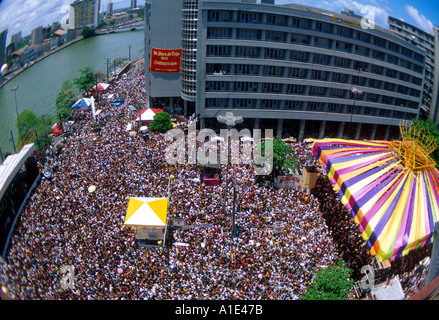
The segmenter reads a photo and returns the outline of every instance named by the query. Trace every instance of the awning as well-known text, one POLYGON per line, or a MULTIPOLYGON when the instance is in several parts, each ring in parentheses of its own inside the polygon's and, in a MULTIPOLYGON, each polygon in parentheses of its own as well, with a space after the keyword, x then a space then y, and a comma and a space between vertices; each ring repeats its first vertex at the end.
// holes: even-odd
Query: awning
POLYGON ((151 227, 162 228, 166 227, 167 212, 168 202, 168 198, 136 197, 132 197, 129 201, 125 219, 124 224, 128 226, 139 227, 151 227))
POLYGON ((53 124, 51 128, 51 132, 50 133, 54 135, 59 135, 63 133, 61 124, 62 123, 58 122, 54 124, 53 124))
POLYGON ((136 121, 139 122, 151 122, 154 118, 154 116, 158 113, 163 112, 163 109, 151 108, 147 108, 139 111, 136 117, 136 121))
MULTIPOLYGON (((110 85, 110 84, 103 83, 99 83, 97 84, 98 92, 102 92, 106 90, 110 85)), ((92 87, 91 91, 94 92, 96 89, 96 85, 92 87)))
POLYGON ((76 102, 72 107, 73 108, 79 109, 80 108, 87 108, 91 106, 91 99, 89 98, 82 98, 77 101, 76 102))

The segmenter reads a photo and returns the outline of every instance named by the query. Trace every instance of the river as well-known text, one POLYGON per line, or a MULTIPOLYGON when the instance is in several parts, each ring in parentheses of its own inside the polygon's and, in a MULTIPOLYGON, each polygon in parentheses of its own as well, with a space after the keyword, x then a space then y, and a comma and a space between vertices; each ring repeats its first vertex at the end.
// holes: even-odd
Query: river
POLYGON ((84 39, 48 56, 12 79, 0 89, 0 147, 3 154, 7 152, 14 152, 11 136, 11 130, 16 141, 18 130, 16 126, 16 112, 15 95, 11 88, 19 86, 16 91, 18 114, 26 109, 35 112, 39 118, 43 115, 56 115, 55 99, 61 88, 63 81, 76 79, 81 75, 80 70, 89 67, 106 75, 107 71, 107 59, 113 60, 117 58, 124 58, 134 60, 144 55, 144 29, 132 31, 118 32, 84 39))

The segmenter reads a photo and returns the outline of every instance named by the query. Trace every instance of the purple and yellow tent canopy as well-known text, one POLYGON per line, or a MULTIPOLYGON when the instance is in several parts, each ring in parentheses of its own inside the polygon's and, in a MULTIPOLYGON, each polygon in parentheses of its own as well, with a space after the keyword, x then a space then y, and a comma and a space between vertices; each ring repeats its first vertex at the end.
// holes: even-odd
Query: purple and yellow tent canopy
POLYGON ((439 219, 439 172, 434 166, 421 170, 413 170, 407 167, 395 151, 395 143, 387 141, 363 141, 336 139, 316 140, 312 148, 312 152, 326 170, 329 179, 345 207, 349 210, 363 237, 366 241, 372 255, 376 255, 380 261, 393 260, 406 254, 413 249, 419 248, 433 241, 435 224, 439 219))

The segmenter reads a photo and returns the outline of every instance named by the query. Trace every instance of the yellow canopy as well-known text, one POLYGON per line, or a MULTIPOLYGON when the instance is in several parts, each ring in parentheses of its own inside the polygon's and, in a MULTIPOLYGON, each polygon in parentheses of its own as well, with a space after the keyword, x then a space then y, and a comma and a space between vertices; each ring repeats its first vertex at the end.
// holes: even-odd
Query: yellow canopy
POLYGON ((167 211, 168 203, 168 198, 154 198, 148 197, 142 198, 137 197, 133 198, 130 198, 127 210, 125 219, 124 224, 128 226, 139 227, 156 227, 158 228, 166 226, 167 211))

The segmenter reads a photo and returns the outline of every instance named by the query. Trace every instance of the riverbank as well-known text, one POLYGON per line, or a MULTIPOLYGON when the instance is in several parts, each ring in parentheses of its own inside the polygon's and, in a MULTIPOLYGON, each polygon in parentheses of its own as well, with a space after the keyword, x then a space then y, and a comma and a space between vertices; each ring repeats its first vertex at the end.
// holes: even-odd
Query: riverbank
POLYGON ((41 61, 55 53, 58 52, 63 49, 69 47, 69 46, 78 42, 83 39, 83 36, 77 36, 76 38, 69 42, 55 49, 44 54, 33 61, 28 65, 18 70, 13 72, 5 81, 0 84, 0 89, 10 81, 23 72, 35 64, 41 61))
MULTIPOLYGON (((70 46, 71 45, 76 43, 84 39, 83 35, 77 37, 71 41, 59 47, 52 51, 47 52, 47 53, 31 62, 29 65, 11 73, 8 77, 4 82, 0 83, 0 89, 10 81, 23 72, 35 64, 41 61, 55 53, 70 46)), ((120 29, 115 29, 111 31, 97 31, 96 36, 108 35, 112 33, 127 32, 139 30, 142 30, 143 25, 139 25, 134 28, 130 28, 120 29)))

